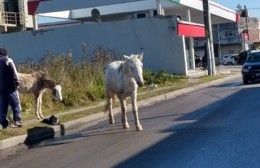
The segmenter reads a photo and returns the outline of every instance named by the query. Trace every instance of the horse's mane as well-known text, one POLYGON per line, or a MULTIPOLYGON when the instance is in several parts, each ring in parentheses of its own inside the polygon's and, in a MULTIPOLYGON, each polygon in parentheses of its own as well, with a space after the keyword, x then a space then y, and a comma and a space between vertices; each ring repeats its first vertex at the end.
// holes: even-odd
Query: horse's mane
POLYGON ((32 75, 36 77, 37 79, 41 79, 50 81, 54 84, 58 83, 52 78, 42 71, 35 71, 37 72, 33 72, 32 75))

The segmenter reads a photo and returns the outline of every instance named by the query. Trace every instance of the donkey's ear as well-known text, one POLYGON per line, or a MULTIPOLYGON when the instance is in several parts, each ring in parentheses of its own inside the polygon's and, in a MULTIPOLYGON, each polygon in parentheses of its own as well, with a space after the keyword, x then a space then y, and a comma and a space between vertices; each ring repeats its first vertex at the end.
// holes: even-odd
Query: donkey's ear
POLYGON ((123 55, 124 60, 127 61, 125 60, 130 60, 130 57, 126 55, 123 55))
POLYGON ((62 81, 63 80, 59 80, 59 81, 55 83, 58 85, 60 85, 62 81))
POLYGON ((136 57, 141 61, 143 60, 143 52, 136 57))

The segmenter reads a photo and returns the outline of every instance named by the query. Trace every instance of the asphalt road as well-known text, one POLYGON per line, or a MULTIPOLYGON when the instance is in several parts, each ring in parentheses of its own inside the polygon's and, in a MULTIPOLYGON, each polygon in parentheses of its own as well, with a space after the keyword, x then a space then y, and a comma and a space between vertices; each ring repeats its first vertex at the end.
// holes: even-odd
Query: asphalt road
POLYGON ((66 136, 43 142, 37 145, 28 148, 24 147, 20 149, 9 149, 1 155, 0 160, 1 168, 82 168, 110 168, 114 167, 121 168, 260 168, 260 162, 260 84, 242 85, 241 79, 231 81, 219 86, 202 89, 176 98, 139 109, 141 121, 144 130, 136 133, 131 111, 128 113, 131 128, 127 130, 122 129, 119 116, 115 118, 117 122, 114 126, 109 125, 108 121, 99 123, 96 125, 66 136))

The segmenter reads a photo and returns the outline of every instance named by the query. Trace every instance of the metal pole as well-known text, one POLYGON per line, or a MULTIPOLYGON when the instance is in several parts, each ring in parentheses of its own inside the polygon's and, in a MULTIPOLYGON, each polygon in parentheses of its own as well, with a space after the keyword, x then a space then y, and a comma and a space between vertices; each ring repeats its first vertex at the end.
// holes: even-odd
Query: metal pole
POLYGON ((221 63, 222 59, 222 58, 221 54, 222 56, 221 51, 220 36, 220 31, 219 24, 217 24, 218 38, 218 55, 220 63, 221 63))
POLYGON ((206 45, 207 49, 206 49, 209 60, 208 58, 208 75, 216 75, 215 64, 214 48, 213 43, 212 27, 211 20, 210 12, 209 7, 209 1, 207 0, 203 0, 203 9, 204 21, 206 37, 206 45))
POLYGON ((163 15, 162 6, 161 5, 161 1, 160 0, 156 0, 157 14, 159 15, 163 15))
MULTIPOLYGON (((194 54, 195 56, 194 51, 194 47, 193 38, 191 37, 189 37, 189 56, 191 60, 191 67, 189 67, 193 70, 197 69, 196 68, 195 65, 195 61, 194 54)), ((187 21, 191 22, 190 9, 187 9, 187 15, 186 13, 187 17, 187 21)))
POLYGON ((34 15, 32 16, 33 20, 33 30, 36 31, 38 30, 37 15, 34 15))
POLYGON ((248 12, 246 6, 247 5, 244 5, 244 9, 246 22, 247 36, 248 37, 247 41, 248 39, 247 43, 248 45, 249 51, 251 49, 251 45, 248 43, 249 41, 250 42, 249 30, 248 21, 248 12))
POLYGON ((245 4, 244 7, 245 14, 246 22, 246 26, 248 38, 248 42, 250 38, 249 37, 249 33, 248 20, 248 12, 245 4))

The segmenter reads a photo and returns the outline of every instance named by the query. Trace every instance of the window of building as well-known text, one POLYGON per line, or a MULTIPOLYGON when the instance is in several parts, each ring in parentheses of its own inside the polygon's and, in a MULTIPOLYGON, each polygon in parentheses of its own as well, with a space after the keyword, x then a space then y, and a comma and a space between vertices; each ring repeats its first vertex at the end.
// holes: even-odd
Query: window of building
POLYGON ((146 14, 144 13, 139 13, 141 14, 137 14, 136 18, 145 18, 146 16, 146 14))

